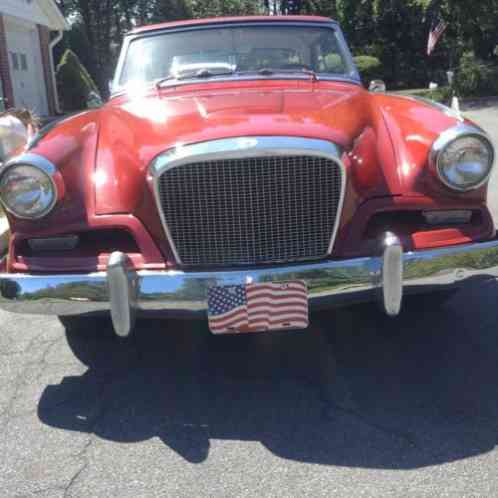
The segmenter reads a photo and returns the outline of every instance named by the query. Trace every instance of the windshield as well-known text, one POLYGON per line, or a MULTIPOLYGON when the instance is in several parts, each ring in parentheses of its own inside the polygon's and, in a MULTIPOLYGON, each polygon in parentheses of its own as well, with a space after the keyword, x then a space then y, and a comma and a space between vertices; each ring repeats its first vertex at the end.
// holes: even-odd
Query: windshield
POLYGON ((278 26, 272 25, 265 26, 256 25, 238 26, 218 26, 214 28, 167 32, 137 38, 130 42, 118 81, 118 86, 124 86, 134 83, 145 83, 157 81, 164 78, 177 78, 181 76, 200 77, 253 72, 260 73, 270 69, 272 73, 295 71, 312 71, 316 74, 358 79, 357 73, 340 31, 331 27, 299 26, 294 25, 278 26))

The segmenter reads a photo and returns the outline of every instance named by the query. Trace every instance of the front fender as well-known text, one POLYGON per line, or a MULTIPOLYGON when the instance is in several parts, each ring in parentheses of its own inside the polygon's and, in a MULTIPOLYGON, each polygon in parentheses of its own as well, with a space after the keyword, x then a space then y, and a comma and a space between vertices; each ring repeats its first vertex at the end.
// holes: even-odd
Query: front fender
POLYGON ((486 201, 487 186, 464 194, 451 190, 442 184, 429 168, 428 160, 432 145, 444 131, 455 126, 459 123, 467 121, 449 109, 439 105, 433 105, 413 98, 381 94, 371 96, 382 115, 392 141, 396 162, 396 173, 399 183, 399 190, 398 194, 408 196, 425 196, 440 200, 451 199, 481 201, 486 201))
POLYGON ((82 222, 93 215, 95 203, 93 181, 93 171, 98 140, 99 126, 99 111, 92 111, 78 114, 49 127, 41 132, 28 147, 29 153, 43 156, 55 165, 62 176, 64 183, 64 196, 57 204, 51 213, 42 219, 34 221, 22 220, 10 216, 9 221, 13 232, 17 233, 42 234, 55 228, 82 222))

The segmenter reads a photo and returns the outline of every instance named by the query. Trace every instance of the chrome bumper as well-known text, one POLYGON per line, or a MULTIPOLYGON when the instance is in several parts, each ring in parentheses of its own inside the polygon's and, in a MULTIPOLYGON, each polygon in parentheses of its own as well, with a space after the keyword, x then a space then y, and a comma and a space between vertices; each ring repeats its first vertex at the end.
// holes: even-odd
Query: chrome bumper
POLYGON ((214 285, 228 285, 270 281, 304 280, 308 287, 310 306, 315 308, 350 304, 377 299, 387 314, 396 315, 400 311, 403 294, 438 291, 479 278, 489 279, 498 277, 498 240, 417 252, 403 253, 397 236, 386 233, 377 257, 372 257, 286 266, 214 272, 150 271, 135 271, 127 269, 126 255, 116 252, 109 259, 108 271, 83 275, 46 275, 0 274, 0 308, 12 312, 49 315, 79 315, 110 311, 116 333, 125 337, 132 330, 136 314, 152 315, 162 313, 171 316, 205 317, 207 308, 207 289, 214 285))

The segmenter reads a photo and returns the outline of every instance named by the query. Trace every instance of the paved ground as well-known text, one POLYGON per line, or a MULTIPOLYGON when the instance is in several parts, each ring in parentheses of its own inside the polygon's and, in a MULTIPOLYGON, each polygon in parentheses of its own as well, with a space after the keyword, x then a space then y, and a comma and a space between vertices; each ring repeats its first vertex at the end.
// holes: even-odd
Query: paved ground
MULTIPOLYGON (((492 100, 484 101, 466 106, 466 115, 477 122, 493 137, 495 144, 498 144, 498 99, 494 99, 492 100)), ((494 175, 489 191, 490 200, 490 204, 495 221, 498 227, 498 161, 495 166, 494 175)))
MULTIPOLYGON (((202 323, 169 322, 141 323, 134 346, 125 346, 105 337, 105 329, 66 334, 56 319, 0 314, 0 487, 2 496, 79 497, 102 496, 216 496, 496 496, 498 483, 498 342, 497 287, 482 285, 460 293, 440 312, 411 313, 387 325, 373 321, 356 310, 314 316, 310 332, 247 337, 212 338, 202 323)), ((495 126, 497 109, 472 111, 474 116, 498 138, 495 126)))

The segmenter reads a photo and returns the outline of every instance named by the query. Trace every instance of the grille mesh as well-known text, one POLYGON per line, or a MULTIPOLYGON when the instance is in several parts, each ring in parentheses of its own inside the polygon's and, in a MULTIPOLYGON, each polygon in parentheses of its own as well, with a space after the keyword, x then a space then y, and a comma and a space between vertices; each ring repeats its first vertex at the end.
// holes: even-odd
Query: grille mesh
POLYGON ((341 193, 341 168, 333 161, 325 158, 310 156, 270 156, 265 157, 219 160, 186 164, 166 171, 159 178, 159 198, 166 222, 180 258, 183 264, 200 266, 252 264, 276 262, 287 262, 323 258, 327 254, 338 211, 341 193))

